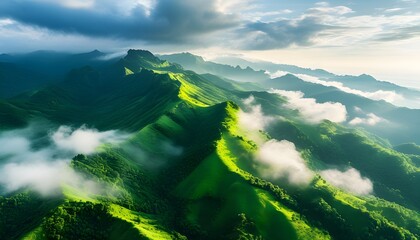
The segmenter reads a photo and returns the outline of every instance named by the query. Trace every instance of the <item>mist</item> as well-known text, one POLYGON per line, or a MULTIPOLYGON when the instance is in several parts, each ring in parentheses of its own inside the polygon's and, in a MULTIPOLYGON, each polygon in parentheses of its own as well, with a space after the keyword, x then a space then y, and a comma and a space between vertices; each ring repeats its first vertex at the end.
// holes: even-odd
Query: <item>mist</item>
POLYGON ((4 132, 0 134, 0 143, 2 147, 0 150, 0 184, 3 191, 7 193, 19 190, 24 188, 28 188, 39 193, 44 196, 56 195, 61 194, 61 190, 63 186, 67 186, 80 190, 89 194, 98 194, 111 191, 108 186, 93 179, 89 179, 76 171, 69 166, 72 157, 79 153, 88 154, 95 152, 100 145, 110 143, 119 143, 128 136, 114 131, 101 132, 95 129, 89 129, 83 126, 77 129, 73 129, 67 126, 62 126, 49 134, 45 129, 40 137, 39 130, 35 130, 35 125, 25 129, 9 131, 4 132))
POLYGON ((320 175, 328 182, 332 185, 336 187, 354 194, 359 195, 370 195, 373 191, 373 184, 371 180, 365 177, 362 177, 360 173, 356 168, 350 168, 345 171, 341 171, 336 169, 331 169, 325 170, 320 172, 320 175))
POLYGON ((407 99, 403 96, 399 94, 394 91, 378 90, 374 92, 370 92, 358 90, 359 89, 354 89, 344 86, 344 84, 340 82, 333 81, 329 81, 321 80, 317 77, 312 76, 304 74, 294 74, 299 78, 307 82, 318 84, 329 87, 334 87, 344 92, 357 95, 374 100, 382 100, 395 105, 398 106, 413 108, 418 108, 420 107, 418 99, 407 99))
POLYGON ((260 176, 267 179, 274 180, 280 180, 285 179, 289 184, 304 186, 310 183, 314 175, 312 171, 307 167, 305 161, 295 147, 294 143, 285 140, 279 141, 273 139, 268 141, 262 137, 259 131, 264 130, 274 121, 277 119, 283 119, 279 116, 268 116, 263 113, 261 105, 256 102, 255 97, 251 95, 248 98, 243 100, 245 106, 245 110, 240 110, 238 123, 240 128, 245 130, 246 134, 246 137, 254 141, 258 146, 258 150, 254 156, 254 166, 260 176))
POLYGON ((274 117, 268 116, 267 116, 263 113, 261 105, 256 103, 255 97, 251 94, 249 97, 243 100, 243 102, 246 108, 246 111, 239 110, 239 117, 238 121, 240 126, 243 126, 249 130, 262 130, 266 128, 274 119, 274 117))
POLYGON ((141 165, 141 166, 150 170, 155 170, 166 165, 170 161, 181 156, 184 152, 184 147, 177 145, 172 142, 168 140, 162 140, 157 138, 155 139, 149 139, 149 146, 143 145, 143 142, 129 141, 125 142, 119 146, 128 157, 136 162, 141 165))
POLYGON ((271 140, 261 145, 256 155, 255 160, 259 165, 258 170, 262 176, 271 180, 277 180, 286 179, 290 184, 297 185, 308 185, 314 177, 314 173, 307 167, 304 159, 303 159, 293 143, 285 140, 279 141, 275 140, 271 140))
POLYGON ((89 129, 84 126, 74 130, 70 127, 66 126, 60 126, 57 131, 53 133, 51 137, 57 147, 61 149, 71 151, 75 153, 89 154, 94 152, 97 147, 105 143, 115 143, 120 142, 127 137, 126 135, 119 133, 115 130, 100 132, 95 129, 89 129))
POLYGON ((366 113, 366 117, 356 117, 354 118, 350 121, 349 122, 350 125, 365 125, 374 126, 379 123, 383 122, 387 122, 385 119, 381 118, 376 115, 372 113, 368 113, 367 115, 366 113))
POLYGON ((270 92, 280 95, 287 98, 288 102, 283 105, 289 109, 298 110, 300 114, 307 122, 312 123, 319 123, 325 119, 338 123, 346 121, 347 117, 347 111, 345 106, 341 103, 333 102, 317 103, 315 99, 311 98, 304 98, 304 94, 299 91, 287 91, 283 90, 271 89, 270 92))

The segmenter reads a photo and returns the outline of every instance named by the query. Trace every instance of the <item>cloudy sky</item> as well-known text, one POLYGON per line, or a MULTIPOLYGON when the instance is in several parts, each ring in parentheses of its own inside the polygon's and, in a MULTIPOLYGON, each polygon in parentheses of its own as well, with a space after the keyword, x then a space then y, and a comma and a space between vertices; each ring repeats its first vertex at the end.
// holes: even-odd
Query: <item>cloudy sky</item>
POLYGON ((368 73, 378 78, 420 88, 420 69, 417 65, 420 61, 420 3, 415 0, 393 0, 337 1, 319 2, 307 0, 229 0, 86 0, 0 0, 0 53, 9 53, 44 49, 48 50, 87 51, 95 49, 111 52, 123 51, 129 48, 141 48, 163 53, 182 51, 188 51, 203 55, 209 59, 222 56, 239 56, 297 65, 314 68, 323 68, 341 74, 345 73, 354 74, 368 73))

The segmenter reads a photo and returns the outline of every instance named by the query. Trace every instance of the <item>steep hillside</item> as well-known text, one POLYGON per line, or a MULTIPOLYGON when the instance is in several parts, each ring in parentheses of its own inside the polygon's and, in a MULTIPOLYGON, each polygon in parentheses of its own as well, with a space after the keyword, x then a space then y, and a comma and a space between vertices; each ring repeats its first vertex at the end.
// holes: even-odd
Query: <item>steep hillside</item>
POLYGON ((6 62, 0 62, 0 98, 7 98, 15 96, 23 92, 43 87, 52 81, 51 77, 43 74, 20 67, 18 65, 6 62))

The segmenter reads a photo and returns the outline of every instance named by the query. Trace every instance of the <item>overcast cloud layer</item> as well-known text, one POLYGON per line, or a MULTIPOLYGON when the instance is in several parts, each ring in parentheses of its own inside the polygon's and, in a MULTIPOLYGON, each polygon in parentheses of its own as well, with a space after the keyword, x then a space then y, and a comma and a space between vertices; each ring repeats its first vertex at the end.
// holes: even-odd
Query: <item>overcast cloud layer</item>
POLYGON ((26 24, 46 28, 57 32, 72 33, 96 37, 114 37, 124 39, 132 39, 162 42, 171 42, 186 41, 190 38, 200 34, 230 27, 236 25, 235 16, 224 14, 215 10, 215 5, 214 1, 198 0, 160 0, 150 9, 140 2, 132 1, 126 6, 119 9, 113 1, 91 1, 91 4, 79 4, 75 1, 67 1, 68 4, 51 1, 12 1, 0 1, 0 15, 17 21, 26 24))
MULTIPOLYGON (((0 2, 0 29, 4 32, 11 28, 22 33, 33 31, 49 30, 59 34, 78 34, 91 37, 137 40, 155 43, 170 43, 191 42, 199 39, 202 44, 207 37, 218 39, 225 38, 224 44, 228 43, 234 48, 260 50, 277 49, 292 46, 330 45, 338 46, 366 41, 377 42, 387 42, 414 38, 420 36, 420 16, 413 11, 410 3, 397 0, 388 0, 375 7, 369 4, 345 2, 336 3, 335 1, 323 2, 304 1, 298 5, 291 2, 264 1, 248 0, 244 1, 198 0, 124 0, 120 1, 102 0, 67 0, 63 1, 41 0, 9 0, 0 2), (399 2, 398 8, 394 7, 399 2)), ((213 45, 222 45, 213 41, 213 45)))

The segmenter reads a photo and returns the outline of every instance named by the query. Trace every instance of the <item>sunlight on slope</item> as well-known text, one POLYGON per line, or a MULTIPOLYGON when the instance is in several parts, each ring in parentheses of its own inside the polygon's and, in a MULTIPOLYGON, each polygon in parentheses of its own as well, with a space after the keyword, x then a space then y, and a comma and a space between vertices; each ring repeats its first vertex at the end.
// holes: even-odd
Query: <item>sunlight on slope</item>
POLYGON ((127 75, 131 75, 135 73, 126 67, 124 67, 126 77, 127 75))
POLYGON ((115 204, 110 204, 110 213, 115 217, 123 220, 130 223, 144 236, 149 239, 160 239, 164 240, 169 239, 167 240, 173 239, 171 235, 159 226, 160 225, 159 221, 151 215, 146 214, 129 210, 125 208, 115 204))
POLYGON ((182 84, 181 85, 179 93, 179 97, 185 101, 197 106, 201 107, 205 107, 226 101, 233 97, 230 93, 222 89, 217 87, 205 79, 200 76, 196 74, 172 73, 168 73, 171 79, 178 81, 182 84))
POLYGON ((42 228, 40 227, 38 227, 36 228, 23 237, 22 236, 22 240, 41 240, 46 239, 43 236, 42 228))

